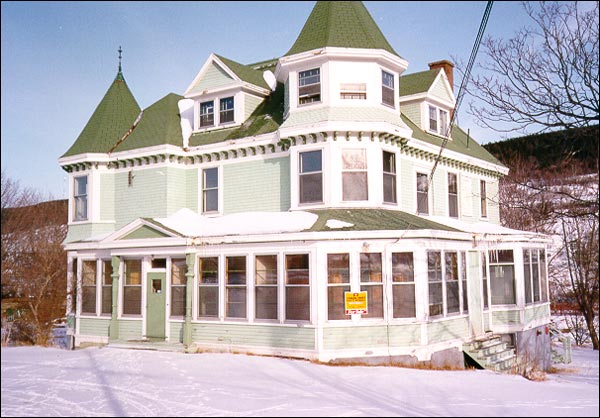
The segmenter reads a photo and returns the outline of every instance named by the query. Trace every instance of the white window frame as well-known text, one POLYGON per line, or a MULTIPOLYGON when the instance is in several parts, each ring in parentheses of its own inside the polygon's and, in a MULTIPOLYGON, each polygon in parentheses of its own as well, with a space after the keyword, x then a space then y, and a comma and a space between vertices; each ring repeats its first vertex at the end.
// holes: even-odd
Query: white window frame
POLYGON ((233 94, 232 96, 220 97, 219 100, 219 125, 222 125, 235 124, 235 97, 233 94), (231 99, 232 107, 230 108, 224 109, 222 108, 224 101, 228 100, 231 99), (232 119, 227 121, 223 121, 223 113, 227 113, 225 112, 231 112, 232 118, 232 119))
POLYGON ((72 214, 73 222, 84 222, 90 220, 89 213, 90 206, 89 203, 89 195, 90 176, 88 174, 80 176, 73 176, 73 197, 72 214), (81 179, 85 179, 85 191, 86 192, 82 193, 79 186, 79 180, 83 180, 81 179), (79 216, 81 203, 85 208, 85 213, 83 216, 79 216))
POLYGON ((430 205, 431 188, 429 182, 429 176, 425 173, 418 170, 415 174, 415 194, 416 192, 415 206, 416 210, 414 211, 419 215, 431 215, 431 203, 430 205), (427 212, 421 212, 419 209, 419 194, 425 193, 419 190, 419 176, 425 176, 427 188, 426 192, 425 190, 426 196, 427 208, 427 212))
POLYGON ((366 83, 341 83, 340 86, 340 100, 367 100, 367 92, 366 83))
POLYGON ((397 154, 386 149, 382 149, 382 154, 381 152, 382 160, 382 201, 385 204, 394 205, 398 205, 398 161, 397 154), (386 200, 385 185, 385 178, 393 178, 393 188, 392 186, 393 193, 393 201, 386 200), (390 167, 394 170, 389 172, 385 171, 385 160, 386 154, 392 155, 392 167, 390 167))
POLYGON ((459 178, 458 173, 452 172, 447 172, 447 183, 448 201, 447 199, 448 205, 448 216, 456 219, 460 218, 460 202, 459 189, 460 191, 459 182, 459 178), (456 189, 455 193, 451 193, 450 188, 450 176, 454 176, 456 189), (455 199, 456 210, 456 214, 454 215, 451 214, 451 198, 455 199))
POLYGON ((396 96, 395 89, 395 78, 393 73, 387 71, 382 69, 382 74, 381 78, 382 82, 382 94, 381 103, 384 105, 395 109, 396 96), (386 94, 384 93, 387 89, 389 95, 389 93, 391 90, 392 102, 388 104, 385 100, 386 94), (386 75, 390 77, 387 78, 390 79, 392 85, 390 86, 386 84, 386 75))
POLYGON ((320 66, 315 68, 311 68, 306 70, 298 71, 298 81, 297 85, 298 97, 298 106, 304 106, 314 104, 322 103, 322 95, 323 93, 320 66), (319 89, 319 93, 301 94, 303 88, 310 91, 310 88, 307 86, 317 86, 317 84, 319 89), (314 79, 312 78, 318 78, 318 81, 302 84, 304 80, 314 79), (314 97, 318 97, 318 100, 312 100, 303 102, 303 99, 310 99, 314 97), (302 75, 313 71, 317 71, 317 74, 306 75, 304 76, 302 75))
POLYGON ((341 148, 341 160, 342 202, 369 202, 369 166, 368 162, 369 158, 368 151, 366 148, 341 148), (366 175, 365 184, 366 190, 364 190, 366 195, 364 199, 352 199, 344 197, 344 192, 345 174, 352 174, 355 173, 363 173, 366 175), (358 151, 362 152, 363 156, 364 167, 358 168, 344 168, 344 154, 348 152, 356 152, 358 151))
POLYGON ((487 192, 487 184, 486 180, 482 179, 480 179, 479 196, 480 205, 479 203, 480 211, 480 217, 483 219, 488 219, 488 215, 487 192))
POLYGON ((295 196, 297 199, 297 206, 323 205, 325 201, 325 172, 324 168, 325 162, 325 153, 323 148, 310 148, 308 149, 300 149, 295 155, 297 160, 296 169, 294 176, 297 186, 295 196), (304 202, 302 201, 301 186, 301 176, 320 174, 321 178, 321 201, 314 201, 304 202), (320 152, 321 158, 321 167, 320 171, 313 171, 302 173, 302 154, 309 153, 311 152, 320 152))
POLYGON ((211 128, 217 126, 217 119, 215 113, 215 101, 219 99, 213 98, 208 100, 199 102, 199 129, 206 129, 211 128), (212 103, 212 113, 202 113, 202 109, 203 105, 208 103, 212 103), (202 124, 203 117, 207 117, 212 114, 212 124, 202 124))
POLYGON ((221 166, 207 166, 200 169, 200 178, 201 184, 200 191, 201 189, 200 198, 200 207, 202 215, 217 215, 221 214, 222 202, 222 194, 220 185, 222 184, 221 166), (211 191, 217 189, 217 209, 208 211, 205 209, 206 205, 205 194, 207 191, 211 191), (206 170, 212 170, 216 168, 217 176, 217 186, 208 188, 206 187, 205 174, 206 170))

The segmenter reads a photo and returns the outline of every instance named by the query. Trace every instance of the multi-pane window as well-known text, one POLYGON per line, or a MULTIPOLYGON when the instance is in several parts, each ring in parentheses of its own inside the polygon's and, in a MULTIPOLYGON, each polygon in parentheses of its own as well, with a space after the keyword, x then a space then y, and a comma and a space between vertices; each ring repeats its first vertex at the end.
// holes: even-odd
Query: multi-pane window
POLYGON ((233 256, 231 257, 226 257, 226 273, 225 277, 226 281, 226 318, 246 318, 246 256, 233 256))
POLYGON ((102 293, 101 314, 111 314, 112 312, 112 264, 110 260, 102 260, 102 293))
POLYGON ((203 205, 203 213, 217 212, 219 207, 218 202, 218 168, 213 168, 203 169, 203 183, 202 187, 203 205))
POLYGON ((277 292, 278 276, 277 269, 278 271, 277 255, 263 255, 255 257, 255 315, 256 319, 272 319, 274 320, 278 318, 278 299, 277 292))
POLYGON ((438 129, 437 108, 433 106, 429 106, 429 130, 438 133, 438 129))
POLYGON ((285 268, 286 272, 285 289, 286 320, 297 320, 310 321, 310 298, 309 275, 309 254, 300 254, 298 255, 286 255, 286 263, 285 268))
POLYGON ((393 74, 383 71, 382 72, 382 103, 394 107, 395 103, 394 97, 395 93, 394 84, 394 78, 393 74))
POLYGON ((462 309, 463 313, 468 312, 468 302, 467 279, 466 252, 460 252, 460 259, 461 267, 460 271, 462 290, 462 295, 463 307, 462 309))
POLYGON ((514 255, 512 250, 495 250, 490 252, 489 257, 490 282, 491 304, 494 305, 516 304, 515 293, 514 255))
POLYGON ((124 273, 125 277, 123 291, 123 314, 128 315, 137 315, 141 314, 142 276, 142 264, 141 260, 125 260, 124 265, 124 273))
POLYGON ((407 252, 401 253, 392 253, 392 282, 393 304, 393 318, 414 318, 416 314, 415 293, 413 253, 407 252))
POLYGON ((547 301, 546 288, 547 279, 546 275, 545 256, 545 251, 536 249, 524 249, 523 252, 524 268, 525 290, 525 302, 528 304, 543 301, 547 301))
POLYGON ((487 217, 487 205, 486 188, 486 184, 485 180, 480 180, 480 205, 481 217, 483 218, 487 217))
POLYGON ((181 317, 185 316, 186 298, 186 273, 187 267, 185 258, 171 259, 171 317, 181 317))
POLYGON ((429 214, 429 206, 428 191, 429 187, 428 178, 427 174, 421 173, 417 173, 416 177, 417 201, 417 210, 418 214, 429 214))
POLYGON ((327 262, 328 280, 328 320, 338 320, 351 319, 351 315, 345 315, 345 301, 344 296, 346 292, 351 290, 350 282, 349 259, 349 254, 328 254, 327 262))
POLYGON ((219 123, 222 124, 234 121, 234 97, 228 97, 220 99, 220 106, 219 123))
POLYGON ((200 258, 198 264, 198 317, 203 318, 211 318, 218 317, 219 313, 219 278, 218 257, 207 257, 203 258, 200 258))
POLYGON ((299 105, 307 104, 321 101, 320 69, 313 69, 299 72, 299 82, 298 87, 299 105))
POLYGON ((458 253, 453 251, 446 251, 444 254, 445 261, 444 266, 444 282, 446 289, 446 311, 448 314, 455 313, 460 311, 460 300, 458 266, 458 253))
POLYGON ((373 318, 383 318, 383 292, 382 269, 382 260, 381 253, 360 253, 360 292, 367 292, 367 301, 368 313, 362 315, 362 317, 373 318))
POLYGON ((86 176, 74 177, 74 221, 82 221, 87 220, 88 214, 87 215, 88 201, 88 189, 87 191, 88 177, 86 176))
POLYGON ((214 125, 214 101, 209 101, 200 103, 200 127, 209 127, 214 125))
POLYGON ((488 281, 487 260, 487 256, 484 250, 481 254, 481 275, 482 279, 483 297, 483 308, 486 309, 488 308, 488 281))
POLYGON ((366 83, 348 83, 346 84, 340 84, 340 99, 351 99, 366 100, 366 83))
POLYGON ((428 266, 428 277, 429 299, 429 316, 431 317, 443 315, 443 287, 441 259, 441 252, 429 251, 427 252, 428 266))
POLYGON ((344 149, 342 152, 342 197, 344 201, 363 201, 368 200, 368 187, 367 170, 366 149, 344 149))
POLYGON ((456 218, 458 217, 458 192, 457 175, 454 173, 448 173, 448 204, 449 216, 456 218))
POLYGON ((449 136, 448 125, 448 112, 444 110, 440 109, 439 112, 439 119, 440 131, 439 133, 444 136, 449 136))
POLYGON ((387 203, 397 203, 396 188, 396 169, 395 154, 390 152, 383 151, 383 201, 387 203))
POLYGON ((323 201, 322 161, 322 152, 319 150, 313 151, 303 152, 299 154, 299 203, 319 203, 323 201))
POLYGON ((82 300, 81 313, 86 314, 96 314, 96 282, 96 260, 84 260, 82 264, 82 273, 81 277, 82 291, 82 300))

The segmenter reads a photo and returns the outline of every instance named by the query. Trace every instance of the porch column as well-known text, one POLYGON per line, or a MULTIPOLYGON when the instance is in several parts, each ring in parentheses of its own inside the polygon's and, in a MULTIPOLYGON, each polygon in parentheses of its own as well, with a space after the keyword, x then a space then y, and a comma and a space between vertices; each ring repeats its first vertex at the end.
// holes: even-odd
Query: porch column
POLYGON ((194 282, 195 254, 186 254, 186 263, 187 267, 185 277, 186 275, 186 297, 185 320, 183 328, 183 344, 188 347, 192 341, 192 326, 191 322, 192 318, 193 282, 194 282))
POLYGON ((111 261, 112 265, 112 272, 111 276, 112 280, 112 314, 109 326, 109 340, 116 340, 119 338, 118 319, 118 295, 119 281, 120 261, 120 257, 113 256, 111 261))

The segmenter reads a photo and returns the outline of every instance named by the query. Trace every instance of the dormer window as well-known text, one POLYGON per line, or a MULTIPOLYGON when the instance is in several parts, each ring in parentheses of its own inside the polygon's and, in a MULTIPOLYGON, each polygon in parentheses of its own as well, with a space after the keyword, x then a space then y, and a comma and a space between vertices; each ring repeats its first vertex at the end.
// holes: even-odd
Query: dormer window
POLYGON ((220 99, 220 108, 219 123, 222 124, 234 121, 234 99, 235 98, 231 97, 220 99))
POLYGON ((207 127, 214 126, 214 101, 207 101, 209 102, 204 102, 200 104, 200 127, 207 127))
POLYGON ((395 107, 394 96, 394 75, 385 71, 382 71, 382 103, 391 107, 395 107))
POLYGON ((429 131, 436 133, 440 135, 445 136, 449 135, 449 132, 447 132, 448 126, 448 111, 440 109, 434 106, 429 105, 429 131))
POLYGON ((366 83, 355 83, 353 84, 341 84, 340 89, 340 99, 351 99, 366 100, 366 83))
POLYGON ((83 221, 87 220, 88 216, 87 212, 88 202, 88 190, 87 192, 88 177, 86 176, 74 177, 74 191, 73 196, 74 200, 74 204, 73 221, 83 221))
POLYGON ((299 105, 309 104, 322 101, 321 100, 320 70, 319 68, 299 72, 299 82, 298 84, 299 88, 298 93, 299 101, 299 105))

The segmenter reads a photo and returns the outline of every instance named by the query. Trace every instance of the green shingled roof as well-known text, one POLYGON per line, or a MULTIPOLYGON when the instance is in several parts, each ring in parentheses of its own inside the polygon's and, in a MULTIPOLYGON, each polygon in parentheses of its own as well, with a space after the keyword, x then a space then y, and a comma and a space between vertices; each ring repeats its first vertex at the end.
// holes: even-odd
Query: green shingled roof
POLYGON ((195 146, 212 144, 222 142, 227 140, 236 139, 268 133, 276 131, 283 122, 283 110, 284 88, 283 84, 279 83, 275 91, 262 102, 245 122, 240 126, 204 132, 197 132, 192 135, 189 140, 189 146, 195 146))
MULTIPOLYGON (((451 135, 451 140, 447 141, 445 148, 446 149, 463 154, 504 167, 504 165, 476 141, 471 137, 467 139, 467 134, 457 126, 453 124, 451 135)), ((406 116, 401 113, 401 118, 413 132, 414 138, 436 146, 441 146, 443 141, 442 137, 430 134, 424 131, 406 116)))
POLYGON ((140 108, 126 83, 120 71, 75 142, 62 157, 72 156, 87 153, 107 153, 122 137, 132 126, 140 111, 140 108))
POLYGON ((442 69, 438 68, 439 69, 429 70, 401 76, 399 82, 399 92, 400 96, 406 96, 414 94, 427 92, 431 87, 436 77, 442 69))
POLYGON ((215 54, 222 62, 242 80, 257 86, 269 89, 269 87, 265 81, 263 77, 263 71, 256 70, 250 67, 236 62, 221 56, 215 54))
POLYGON ((284 55, 287 56, 324 47, 360 48, 371 49, 383 49, 399 57, 386 39, 362 2, 356 1, 318 1, 291 49, 284 55))
POLYGON ((169 94, 146 109, 144 111, 141 119, 128 137, 114 148, 112 152, 124 151, 133 149, 137 149, 159 145, 167 144, 182 147, 182 135, 178 103, 183 97, 173 93, 169 94))
POLYGON ((336 230, 343 231, 386 230, 396 230, 400 231, 409 230, 421 230, 426 229, 446 231, 458 231, 458 230, 406 212, 396 210, 376 209, 325 209, 321 210, 309 210, 307 211, 318 215, 318 219, 308 231, 315 232, 319 232, 336 230), (327 220, 337 220, 352 224, 352 226, 332 229, 326 226, 327 220))

